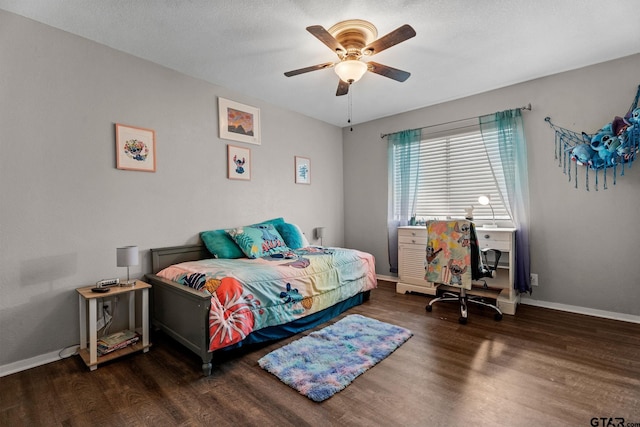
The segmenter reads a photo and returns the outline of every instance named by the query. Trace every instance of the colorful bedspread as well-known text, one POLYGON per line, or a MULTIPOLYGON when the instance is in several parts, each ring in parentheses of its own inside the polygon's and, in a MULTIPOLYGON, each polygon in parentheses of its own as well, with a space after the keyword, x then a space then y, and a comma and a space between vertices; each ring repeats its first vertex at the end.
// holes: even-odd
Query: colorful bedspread
POLYGON ((256 259, 210 259, 176 264, 158 272, 159 276, 211 294, 211 305, 209 317, 210 339, 209 346, 210 352, 240 342, 251 332, 270 326, 281 325, 320 311, 360 293, 376 287, 375 262, 371 254, 349 249, 308 247, 292 251, 256 259))

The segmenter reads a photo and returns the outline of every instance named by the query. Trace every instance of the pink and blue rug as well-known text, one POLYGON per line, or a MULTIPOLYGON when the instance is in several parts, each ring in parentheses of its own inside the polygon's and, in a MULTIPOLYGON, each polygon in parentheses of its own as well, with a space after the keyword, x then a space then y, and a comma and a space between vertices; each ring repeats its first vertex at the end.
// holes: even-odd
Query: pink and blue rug
POLYGON ((355 314, 345 317, 332 325, 312 333, 264 356, 258 362, 259 366, 277 377, 283 382, 314 401, 320 402, 330 397, 347 386, 357 377, 392 353, 412 336, 412 332, 407 329, 363 316, 355 314))

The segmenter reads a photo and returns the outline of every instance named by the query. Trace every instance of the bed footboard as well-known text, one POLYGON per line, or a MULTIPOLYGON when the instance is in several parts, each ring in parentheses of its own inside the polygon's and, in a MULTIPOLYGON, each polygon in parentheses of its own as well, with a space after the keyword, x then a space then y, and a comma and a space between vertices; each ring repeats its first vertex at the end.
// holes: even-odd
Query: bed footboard
POLYGON ((210 304, 210 296, 158 276, 154 274, 171 265, 181 262, 210 258, 211 255, 204 246, 198 244, 151 249, 152 267, 153 274, 146 275, 146 280, 152 285, 151 296, 151 321, 153 326, 159 329, 201 357, 202 361, 202 368, 205 376, 210 376, 212 368, 212 354, 209 350, 208 325, 208 320, 210 304))
POLYGON ((151 294, 151 321, 153 325, 201 357, 203 364, 202 368, 206 376, 210 375, 212 367, 211 363, 212 354, 208 349, 208 322, 210 303, 210 296, 154 275, 147 275, 146 279, 153 286, 151 294))

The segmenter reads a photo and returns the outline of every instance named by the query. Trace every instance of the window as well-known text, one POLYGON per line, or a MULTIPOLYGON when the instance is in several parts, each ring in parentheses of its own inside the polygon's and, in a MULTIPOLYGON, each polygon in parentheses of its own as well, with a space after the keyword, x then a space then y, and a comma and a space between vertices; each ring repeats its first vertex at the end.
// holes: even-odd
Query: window
MULTIPOLYGON (((505 188, 504 175, 501 170, 493 173, 491 167, 501 167, 497 135, 485 135, 484 143, 478 124, 457 133, 449 132, 441 136, 428 135, 420 141, 420 154, 415 161, 419 165, 410 165, 418 168, 415 214, 417 219, 442 219, 447 217, 460 218, 465 217, 465 209, 474 206, 474 220, 492 220, 491 207, 494 211, 496 220, 510 220, 509 214, 497 188, 505 188), (491 206, 483 206, 478 203, 478 196, 489 194, 491 199, 491 206)), ((400 210, 399 174, 400 166, 399 146, 393 146, 393 156, 394 214, 398 217, 400 210)))

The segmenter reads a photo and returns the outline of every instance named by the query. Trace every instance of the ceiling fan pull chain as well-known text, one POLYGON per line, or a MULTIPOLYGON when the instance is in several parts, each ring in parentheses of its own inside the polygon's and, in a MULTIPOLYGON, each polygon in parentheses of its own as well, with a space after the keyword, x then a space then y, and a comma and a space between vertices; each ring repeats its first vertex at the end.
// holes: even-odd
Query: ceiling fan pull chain
MULTIPOLYGON (((348 94, 348 123, 351 124, 352 120, 352 96, 353 90, 350 90, 348 94)), ((350 128, 350 131, 353 131, 352 125, 350 128)))

